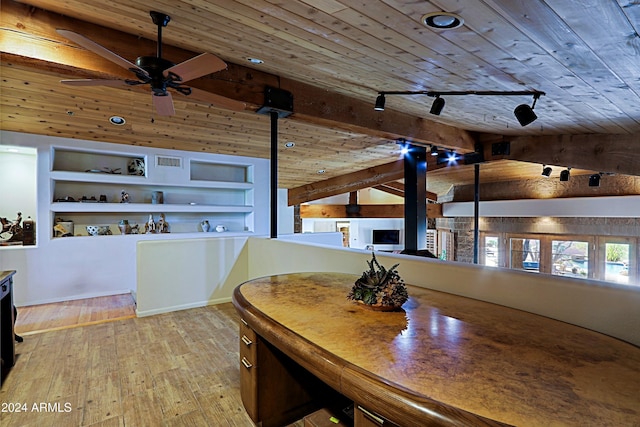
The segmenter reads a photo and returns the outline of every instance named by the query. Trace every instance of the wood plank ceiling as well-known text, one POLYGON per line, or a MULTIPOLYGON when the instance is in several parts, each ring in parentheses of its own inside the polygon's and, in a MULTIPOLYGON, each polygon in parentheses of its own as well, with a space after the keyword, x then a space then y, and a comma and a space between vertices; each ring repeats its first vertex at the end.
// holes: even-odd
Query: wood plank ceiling
MULTIPOLYGON (((480 145, 489 161, 482 166, 484 182, 540 177, 541 163, 574 168, 574 173, 608 172, 640 176, 640 2, 625 0, 480 0, 384 1, 320 0, 159 0, 117 0, 98 2, 82 0, 2 0, 0 47, 2 54, 1 118, 3 130, 158 147, 269 158, 269 117, 255 112, 263 103, 265 86, 281 87, 294 95, 294 114, 279 121, 279 186, 290 189, 322 186, 323 180, 334 179, 396 161, 399 157, 399 138, 468 153, 480 145), (55 32, 56 27, 77 31, 132 62, 140 55, 155 55, 157 31, 149 16, 149 8, 169 14, 172 19, 163 32, 163 55, 177 63, 203 52, 213 53, 228 63, 228 69, 190 82, 191 86, 247 103, 245 111, 227 111, 175 94, 176 114, 168 118, 154 114, 149 87, 72 87, 59 84, 61 78, 134 78, 130 72, 80 47, 55 32), (445 97, 446 105, 440 116, 428 114, 433 98, 428 96, 387 96, 385 112, 372 111, 378 91, 424 91, 505 91, 538 90, 547 93, 536 102, 537 121, 526 127, 519 126, 512 112, 516 104, 531 104, 532 97, 472 96, 445 97), (421 23, 424 14, 437 11, 454 12, 465 20, 460 29, 432 30, 421 23), (512 147, 510 156, 491 156, 490 143, 510 140, 512 147), (128 119, 125 127, 112 127, 106 120, 115 113, 128 119), (248 62, 249 57, 265 61, 258 65, 248 62)), ((473 166, 430 171, 427 190, 443 195, 452 186, 473 182, 473 166)))

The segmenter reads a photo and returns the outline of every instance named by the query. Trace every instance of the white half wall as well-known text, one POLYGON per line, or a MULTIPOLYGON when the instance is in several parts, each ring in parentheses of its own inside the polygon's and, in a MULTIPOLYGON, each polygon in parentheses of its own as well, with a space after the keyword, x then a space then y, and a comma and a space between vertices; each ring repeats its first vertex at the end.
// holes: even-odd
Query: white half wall
POLYGON ((240 283, 248 280, 247 254, 245 248, 247 238, 240 237, 232 238, 210 238, 163 241, 141 241, 137 243, 137 314, 139 317, 231 301, 233 289, 240 283))
MULTIPOLYGON (((479 203, 479 217, 486 217, 605 217, 640 218, 640 196, 610 196, 608 197, 591 197, 548 199, 501 200, 491 201, 484 201, 479 203)), ((474 217, 474 202, 451 202, 443 204, 443 216, 448 217, 474 217)))

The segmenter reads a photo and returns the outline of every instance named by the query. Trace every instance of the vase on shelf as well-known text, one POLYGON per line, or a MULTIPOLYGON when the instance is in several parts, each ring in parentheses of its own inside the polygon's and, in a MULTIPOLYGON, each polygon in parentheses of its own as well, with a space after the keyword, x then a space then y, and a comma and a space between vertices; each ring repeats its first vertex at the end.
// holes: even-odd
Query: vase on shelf
POLYGON ((122 235, 129 234, 131 234, 131 227, 128 221, 129 220, 123 219, 119 222, 118 227, 122 235))

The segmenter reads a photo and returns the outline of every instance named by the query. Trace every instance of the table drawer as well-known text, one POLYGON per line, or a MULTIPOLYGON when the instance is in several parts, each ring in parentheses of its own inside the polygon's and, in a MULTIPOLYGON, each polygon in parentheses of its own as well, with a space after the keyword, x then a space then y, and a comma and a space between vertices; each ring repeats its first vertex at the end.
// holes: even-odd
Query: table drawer
POLYGON ((241 319, 239 331, 239 346, 240 368, 241 394, 241 398, 248 414, 253 421, 258 423, 258 404, 257 349, 257 335, 247 324, 243 319, 241 319))

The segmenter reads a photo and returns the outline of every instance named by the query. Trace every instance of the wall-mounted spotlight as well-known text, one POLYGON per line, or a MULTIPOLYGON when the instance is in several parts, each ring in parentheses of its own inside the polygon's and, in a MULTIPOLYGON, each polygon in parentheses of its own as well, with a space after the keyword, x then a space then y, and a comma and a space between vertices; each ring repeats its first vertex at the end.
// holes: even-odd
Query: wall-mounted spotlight
POLYGON ((439 152, 438 151, 438 147, 432 145, 430 149, 430 155, 433 156, 438 156, 439 152))
POLYGON ((540 96, 540 94, 533 94, 533 103, 531 107, 526 104, 521 104, 517 106, 514 110, 514 114, 521 126, 526 126, 531 123, 537 119, 537 115, 533 111, 537 100, 540 96))
POLYGON ((591 187, 600 187, 601 173, 596 173, 598 174, 594 174, 590 175, 589 180, 589 184, 587 184, 591 187))
POLYGON ((436 95, 436 97, 432 105, 430 110, 430 114, 436 115, 440 115, 443 108, 445 104, 445 100, 438 95, 436 95))
POLYGON ((533 105, 521 104, 514 109, 514 114, 521 126, 525 126, 531 123, 537 119, 537 115, 533 111, 537 100, 546 93, 539 91, 386 91, 379 92, 375 103, 374 110, 379 111, 384 111, 385 95, 426 95, 436 98, 431 106, 430 113, 439 116, 445 104, 444 99, 440 96, 455 95, 471 95, 494 96, 514 96, 533 95, 533 105))
POLYGON ((547 178, 550 177, 550 176, 552 172, 552 168, 548 166, 543 165, 543 169, 541 174, 542 176, 547 178))
POLYGON ((570 167, 568 167, 568 168, 560 172, 560 180, 561 182, 565 182, 569 181, 570 177, 570 167))

